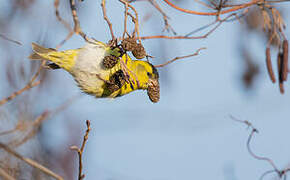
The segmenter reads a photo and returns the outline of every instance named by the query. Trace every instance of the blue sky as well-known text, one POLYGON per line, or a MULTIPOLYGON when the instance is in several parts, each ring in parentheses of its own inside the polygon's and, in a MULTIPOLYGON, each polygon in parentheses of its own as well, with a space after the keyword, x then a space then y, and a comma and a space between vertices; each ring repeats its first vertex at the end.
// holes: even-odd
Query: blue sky
MULTIPOLYGON (((69 132, 65 130, 66 121, 73 121, 85 131, 85 120, 90 119, 92 128, 84 156, 84 170, 87 179, 171 180, 186 179, 212 179, 223 180, 256 179, 264 172, 272 168, 268 164, 254 159, 247 153, 246 142, 249 132, 245 126, 230 119, 229 115, 251 121, 261 132, 253 138, 252 144, 253 150, 259 154, 269 156, 276 162, 279 168, 285 167, 289 162, 289 156, 290 144, 285 140, 290 134, 289 88, 286 81, 285 87, 286 91, 285 95, 280 95, 277 84, 272 84, 267 76, 266 67, 264 63, 264 48, 265 41, 261 38, 249 34, 248 46, 254 54, 261 71, 255 83, 255 89, 249 93, 244 91, 239 77, 243 68, 239 54, 238 42, 246 35, 240 31, 240 22, 226 23, 205 40, 147 40, 143 42, 148 53, 155 57, 151 62, 156 65, 176 57, 189 54, 201 47, 208 47, 198 56, 176 62, 160 69, 161 85, 161 99, 159 103, 153 105, 149 100, 145 91, 138 91, 114 100, 106 99, 96 99, 91 96, 84 95, 64 111, 67 113, 74 112, 70 120, 59 114, 45 122, 44 133, 47 137, 49 147, 59 148, 69 132)), ((101 13, 100 3, 88 0, 81 4, 82 11, 79 15, 83 31, 98 40, 109 41, 110 35, 101 13)), ((70 75, 62 70, 51 72, 55 85, 47 88, 50 103, 39 105, 36 109, 52 108, 70 97, 81 93, 70 75)), ((161 3, 170 18, 170 23, 179 35, 185 34, 214 20, 214 18, 200 17, 180 13, 161 3)), ((35 29, 46 33, 51 45, 57 45, 65 35, 66 31, 60 31, 56 34, 53 30, 54 26, 61 26, 55 20, 52 4, 40 2, 39 6, 48 7, 47 16, 35 18, 35 22, 47 22, 40 25, 35 24, 35 29)), ((151 7, 149 3, 139 2, 136 6, 141 18, 148 14, 153 15, 146 23, 141 21, 141 35, 161 34, 163 25, 162 18, 156 10, 151 7)), ((115 32, 119 37, 123 30, 122 17, 124 9, 108 1, 108 15, 112 21, 115 32)), ((75 36, 61 48, 66 49, 78 48, 85 43, 79 36, 75 36)), ((19 35, 27 50, 19 56, 28 57, 31 42, 26 41, 23 35, 19 35)), ((180 4, 184 7, 194 7, 193 3, 187 2, 180 4)), ((34 14, 40 13, 40 7, 34 14)), ((289 35, 288 29, 285 36, 289 35)))

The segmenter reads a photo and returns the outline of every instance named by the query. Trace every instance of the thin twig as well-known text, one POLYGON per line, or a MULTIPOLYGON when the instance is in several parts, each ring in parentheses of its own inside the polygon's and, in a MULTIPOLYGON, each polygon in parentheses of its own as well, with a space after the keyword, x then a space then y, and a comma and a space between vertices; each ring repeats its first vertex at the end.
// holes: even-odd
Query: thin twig
POLYGON ((15 97, 19 95, 25 91, 27 91, 27 90, 36 86, 40 84, 40 81, 39 81, 32 83, 28 83, 25 87, 13 93, 9 96, 5 98, 0 101, 0 106, 8 102, 9 101, 10 101, 15 98, 15 97))
POLYGON ((235 15, 234 14, 235 17, 227 20, 224 22, 232 22, 238 20, 240 24, 243 24, 243 22, 241 18, 245 16, 249 11, 249 8, 245 9, 242 13, 238 14, 234 13, 235 15))
POLYGON ((115 37, 113 31, 112 24, 108 18, 106 14, 106 7, 105 6, 106 0, 102 0, 101 7, 102 7, 103 15, 104 20, 106 21, 109 27, 112 39, 113 40, 115 40, 115 37))
MULTIPOLYGON (((206 3, 198 0, 193 0, 200 4, 210 9, 215 9, 215 7, 213 7, 206 3)), ((211 2, 211 0, 209 1, 211 2)), ((211 4, 211 5, 212 5, 213 4, 211 4)))
POLYGON ((82 156, 86 142, 87 142, 89 133, 91 129, 90 126, 90 122, 88 119, 86 122, 87 129, 85 134, 83 138, 83 142, 82 143, 81 148, 78 148, 78 147, 74 145, 69 148, 72 150, 73 150, 77 151, 79 159, 79 169, 78 180, 82 180, 85 176, 85 174, 82 174, 83 165, 82 164, 82 156))
POLYGON ((40 85, 40 81, 34 82, 37 78, 39 75, 41 71, 43 66, 45 65, 46 61, 47 60, 43 60, 36 73, 35 74, 27 84, 25 87, 13 93, 9 96, 8 97, 1 100, 0 101, 0 106, 10 101, 19 95, 28 90, 38 85, 39 83, 40 85))
POLYGON ((125 39, 125 36, 127 32, 127 25, 128 11, 128 4, 125 4, 125 8, 124 17, 125 15, 124 20, 124 29, 122 38, 125 39))
POLYGON ((229 15, 223 19, 217 20, 214 22, 209 24, 209 26, 212 25, 216 24, 216 26, 215 26, 205 34, 201 36, 196 36, 194 37, 186 35, 187 36, 167 36, 163 35, 149 36, 140 37, 140 39, 144 39, 142 40, 149 39, 202 39, 206 38, 218 28, 223 22, 227 21, 230 17, 235 16, 235 13, 229 15))
POLYGON ((289 170, 290 172, 290 169, 289 168, 285 168, 281 170, 278 169, 273 160, 267 157, 260 156, 256 154, 252 151, 252 149, 250 145, 252 139, 255 133, 258 133, 258 131, 249 121, 245 120, 240 120, 232 116, 230 116, 230 118, 240 123, 246 124, 248 128, 251 128, 251 132, 247 140, 247 149, 250 155, 255 159, 267 162, 268 163, 272 166, 273 169, 265 172, 265 174, 264 172, 260 178, 260 180, 264 178, 267 175, 271 173, 276 173, 280 179, 284 177, 285 180, 286 176, 286 175, 289 170))
POLYGON ((173 59, 162 64, 156 65, 154 65, 154 67, 159 68, 159 67, 163 67, 177 60, 178 60, 191 57, 198 55, 201 50, 205 49, 207 48, 203 47, 201 48, 200 48, 193 54, 188 55, 184 56, 176 57, 173 59))
POLYGON ((58 9, 59 5, 59 0, 55 0, 54 3, 55 10, 55 14, 59 22, 60 21, 62 23, 69 32, 73 31, 73 30, 69 24, 68 22, 67 22, 63 19, 61 17, 58 9))
POLYGON ((200 15, 211 16, 215 16, 224 14, 232 12, 249 7, 257 4, 263 0, 252 0, 251 2, 242 4, 226 10, 214 12, 201 12, 190 10, 184 9, 175 5, 168 0, 162 0, 166 3, 173 8, 182 12, 191 14, 200 15))
POLYGON ((7 36, 0 33, 0 37, 5 40, 12 42, 18 45, 22 45, 23 44, 18 41, 12 39, 8 37, 7 36))
POLYGON ((61 41, 56 47, 56 49, 58 49, 67 41, 73 36, 74 32, 75 31, 70 31, 64 40, 61 41))
MULTIPOLYGON (((137 38, 141 44, 140 34, 139 25, 139 23, 138 14, 136 10, 132 5, 128 4, 129 7, 134 11, 135 15, 135 20, 136 18, 135 25, 135 31, 137 34, 137 38)), ((122 1, 124 0, 119 0, 122 1)))
POLYGON ((0 136, 6 135, 14 132, 17 131, 17 128, 13 128, 13 129, 8 130, 1 132, 0 131, 0 136))
POLYGON ((290 0, 275 0, 273 1, 264 1, 267 3, 276 3, 285 2, 289 2, 290 0))
MULTIPOLYGON (((32 126, 31 124, 32 129, 29 133, 20 139, 16 141, 11 141, 13 142, 8 143, 8 146, 13 147, 17 147, 25 143, 30 139, 35 136, 41 124, 50 114, 50 112, 48 111, 46 111, 44 112, 33 121, 32 126)), ((17 129, 17 125, 16 128, 14 129, 17 129)))
POLYGON ((76 10, 75 0, 70 0, 70 5, 73 18, 74 24, 74 31, 75 33, 80 35, 85 41, 89 41, 89 40, 86 35, 82 30, 80 26, 80 22, 79 22, 76 10))
POLYGON ((270 174, 276 172, 275 170, 269 170, 265 172, 264 172, 259 179, 259 180, 263 180, 263 179, 265 176, 270 174))
POLYGON ((119 0, 120 2, 129 7, 134 11, 135 15, 135 22, 134 20, 135 27, 135 31, 137 34, 137 38, 139 41, 140 42, 141 42, 139 29, 139 25, 138 14, 137 10, 130 4, 129 3, 127 0, 119 0))
POLYGON ((131 13, 127 12, 127 16, 128 15, 131 17, 132 21, 133 22, 135 26, 131 36, 134 38, 135 38, 136 34, 135 36, 136 32, 136 25, 135 21, 136 23, 136 19, 131 13))
POLYGON ((63 19, 61 17, 59 13, 58 6, 59 8, 59 0, 55 0, 54 3, 55 10, 55 14, 59 22, 60 21, 62 23, 69 32, 65 39, 60 42, 56 47, 56 49, 59 49, 65 42, 71 38, 74 33, 74 31, 71 27, 68 22, 67 22, 63 19))
POLYGON ((216 20, 203 26, 198 28, 199 29, 196 29, 193 31, 185 35, 185 37, 189 37, 195 33, 196 33, 205 29, 219 22, 216 20))
POLYGON ((168 21, 169 18, 166 14, 157 3, 155 0, 149 0, 150 3, 162 14, 164 22, 165 28, 164 26, 164 30, 165 30, 169 31, 167 32, 172 31, 175 36, 177 34, 171 26, 168 21))
POLYGON ((59 106, 54 109, 45 111, 40 115, 32 122, 26 125, 22 124, 24 123, 17 124, 14 128, 14 129, 2 132, 0 132, 0 136, 16 132, 17 131, 27 131, 27 133, 23 134, 23 136, 19 139, 13 140, 8 143, 9 146, 12 147, 17 147, 23 144, 36 135, 43 121, 52 116, 62 111, 70 105, 74 101, 81 96, 78 95, 76 96, 74 96, 65 101, 59 106), (26 127, 30 127, 30 129, 28 131, 26 127))
POLYGON ((2 143, 0 143, 0 148, 4 150, 8 153, 19 159, 23 161, 29 165, 37 169, 38 169, 44 173, 52 177, 53 177, 58 180, 63 180, 63 178, 59 175, 55 173, 49 169, 45 167, 37 162, 29 158, 24 157, 15 151, 10 148, 6 145, 2 143))
POLYGON ((269 158, 257 155, 253 152, 251 148, 250 143, 253 137, 254 133, 257 133, 258 132, 257 129, 252 126, 252 128, 251 126, 252 130, 247 141, 247 147, 248 151, 252 157, 258 160, 260 160, 268 162, 273 168, 276 172, 280 172, 279 171, 273 161, 269 158))
POLYGON ((247 143, 247 148, 250 155, 254 158, 258 160, 261 160, 266 161, 272 166, 275 171, 279 171, 278 170, 276 166, 273 161, 269 158, 260 156, 255 154, 252 150, 250 144, 251 141, 254 134, 257 133, 258 133, 258 131, 249 121, 245 120, 238 120, 238 119, 233 117, 232 115, 231 117, 232 119, 238 122, 246 124, 250 129, 251 127, 251 132, 248 138, 247 143))

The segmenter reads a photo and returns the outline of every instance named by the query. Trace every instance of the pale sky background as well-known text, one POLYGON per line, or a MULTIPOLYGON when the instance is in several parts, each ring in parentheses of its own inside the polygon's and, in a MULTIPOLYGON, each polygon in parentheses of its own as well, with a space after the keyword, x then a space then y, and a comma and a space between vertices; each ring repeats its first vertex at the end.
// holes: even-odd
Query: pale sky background
MULTIPOLYGON (((235 122, 229 118, 230 114, 240 119, 251 121, 261 132, 253 138, 252 145, 254 152, 272 158, 279 168, 284 168, 290 161, 290 144, 287 140, 290 135, 290 118, 289 103, 290 94, 288 82, 285 83, 285 94, 281 96, 277 84, 272 84, 267 75, 264 57, 265 42, 262 38, 248 34, 248 46, 252 51, 260 67, 261 72, 257 78, 254 90, 249 92, 244 91, 240 80, 243 64, 239 54, 238 43, 246 34, 241 32, 239 21, 224 24, 207 39, 199 40, 147 40, 143 42, 148 53, 156 58, 151 61, 155 65, 176 57, 191 54, 201 47, 208 47, 200 55, 171 64, 159 70, 161 81, 161 98, 159 103, 153 105, 149 100, 145 91, 137 91, 123 97, 114 100, 106 99, 96 99, 92 96, 84 95, 64 111, 73 114, 69 117, 59 114, 46 121, 43 127, 43 133, 47 138, 47 146, 51 148, 60 148, 69 150, 67 145, 62 144, 70 130, 66 126, 66 121, 73 121, 81 128, 82 132, 76 132, 80 140, 85 128, 85 120, 90 119, 92 128, 84 155, 84 171, 87 180, 153 180, 208 179, 227 180, 258 179, 263 172, 272 169, 267 163, 253 159, 246 150, 246 143, 250 130, 246 130, 245 125, 235 122)), ((59 70, 51 72, 54 79, 54 85, 47 88, 47 95, 43 103, 34 107, 38 112, 55 107, 67 99, 77 94, 82 94, 69 74, 63 71, 59 70)), ((53 2, 37 2, 38 10, 31 12, 30 24, 36 32, 43 32, 47 37, 40 37, 49 41, 51 46, 55 46, 67 35, 65 30, 55 34, 54 27, 61 27, 54 16, 53 2), (42 11, 45 15, 39 16, 42 11)), ((103 19, 99 1, 85 0, 80 6, 79 18, 84 32, 98 40, 106 42, 111 37, 103 19)), ((170 23, 179 35, 183 35, 214 20, 214 17, 210 18, 184 14, 170 8, 164 3, 160 3, 170 18, 170 23)), ((153 15, 146 23, 141 21, 141 35, 161 34, 163 26, 162 16, 148 3, 139 1, 136 5, 141 20, 147 14, 153 15)), ((115 32, 119 37, 123 30, 123 8, 110 1, 107 5, 109 17, 112 21, 115 32)), ((28 42, 24 35, 34 36, 30 28, 25 28, 29 25, 16 21, 11 23, 19 23, 19 28, 23 27, 23 34, 16 38, 23 42, 23 47, 14 47, 19 50, 25 48, 25 52, 14 56, 27 57, 30 52, 31 38, 28 42)), ((71 49, 81 47, 85 42, 78 36, 74 36, 61 49, 71 49)), ((182 2, 179 6, 191 8, 196 5, 192 2, 182 2)), ((1 97, 8 95, 3 86, 0 90, 1 97)), ((286 36, 289 37, 289 30, 285 30, 286 36)), ((29 61, 25 57, 19 61, 29 61)), ((289 18, 286 18, 286 24, 289 25, 289 18)), ((284 7, 288 8, 288 4, 284 3, 284 7)), ((69 15, 64 17, 71 20, 69 15)), ((65 5, 61 4, 60 9, 65 5)))

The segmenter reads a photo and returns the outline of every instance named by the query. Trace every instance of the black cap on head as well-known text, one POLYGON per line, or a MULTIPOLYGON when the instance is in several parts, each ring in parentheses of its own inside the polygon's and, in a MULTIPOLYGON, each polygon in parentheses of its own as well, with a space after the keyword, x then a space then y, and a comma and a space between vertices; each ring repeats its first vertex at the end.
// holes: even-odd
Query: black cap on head
POLYGON ((159 75, 158 71, 155 66, 148 62, 152 68, 152 73, 155 75, 156 79, 159 79, 159 75))

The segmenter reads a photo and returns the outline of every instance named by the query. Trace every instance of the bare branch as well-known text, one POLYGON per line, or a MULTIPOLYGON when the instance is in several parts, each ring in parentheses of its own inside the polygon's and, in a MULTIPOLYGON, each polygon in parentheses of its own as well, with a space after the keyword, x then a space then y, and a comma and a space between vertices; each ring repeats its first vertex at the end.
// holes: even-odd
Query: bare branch
POLYGON ((101 7, 102 7, 103 15, 104 20, 106 21, 109 27, 112 39, 113 41, 115 38, 113 31, 112 24, 108 18, 106 14, 106 10, 105 6, 106 0, 102 0, 101 7))
POLYGON ((54 3, 55 10, 55 14, 59 22, 60 21, 62 23, 69 32, 73 31, 73 30, 69 24, 68 22, 67 22, 63 19, 61 17, 58 9, 59 5, 59 0, 55 0, 54 3))
MULTIPOLYGON (((85 41, 89 41, 89 40, 86 35, 82 30, 80 26, 80 22, 79 22, 76 10, 75 0, 70 0, 70 5, 73 18, 74 24, 74 31, 75 33, 80 35, 85 41)), ((69 37, 68 35, 67 37, 69 37)))
POLYGON ((253 0, 248 3, 245 3, 240 5, 236 5, 232 8, 225 10, 221 11, 221 10, 216 11, 218 12, 201 12, 189 10, 181 8, 175 5, 168 0, 162 0, 166 3, 173 8, 185 13, 198 15, 213 16, 217 16, 228 13, 240 10, 240 9, 244 9, 257 4, 260 2, 262 2, 262 0, 253 0))
POLYGON ((16 97, 17 96, 23 93, 24 91, 29 90, 29 89, 34 87, 40 84, 40 81, 39 81, 32 83, 28 83, 25 87, 13 93, 9 96, 5 98, 0 101, 0 106, 8 102, 9 101, 10 101, 16 97))
POLYGON ((90 126, 90 122, 88 119, 86 122, 87 129, 85 134, 83 138, 83 142, 82 143, 81 148, 78 148, 78 147, 74 145, 69 148, 72 150, 77 151, 79 159, 79 169, 78 180, 82 180, 85 176, 86 175, 82 173, 83 166, 82 163, 82 156, 86 142, 87 142, 89 133, 91 129, 90 126))
POLYGON ((272 166, 273 169, 265 172, 265 174, 264 172, 260 178, 260 180, 261 180, 267 175, 271 173, 276 173, 280 179, 284 177, 284 179, 286 179, 286 175, 289 170, 290 172, 290 169, 289 168, 285 168, 281 170, 278 169, 273 160, 267 157, 260 156, 256 154, 253 152, 251 147, 250 144, 254 134, 257 133, 258 133, 258 131, 249 121, 245 120, 240 120, 232 116, 230 116, 230 118, 240 123, 246 124, 247 126, 247 127, 251 128, 251 132, 247 140, 247 149, 250 155, 255 159, 267 162, 268 163, 272 166))
POLYGON ((22 135, 21 138, 13 140, 8 143, 7 144, 11 147, 17 147, 25 143, 36 135, 40 127, 44 120, 60 112, 69 106, 74 101, 81 96, 78 95, 76 96, 74 96, 63 102, 61 105, 54 109, 48 111, 48 110, 45 111, 40 115, 33 121, 28 123, 24 123, 20 121, 17 124, 13 129, 2 132, 0 132, 0 136, 12 133, 19 131, 26 131, 25 134, 22 135))
POLYGON ((119 0, 120 2, 124 4, 124 5, 129 7, 133 10, 135 14, 135 18, 133 19, 135 19, 134 24, 135 24, 135 28, 134 32, 138 33, 137 34, 137 38, 139 41, 140 42, 141 42, 139 29, 139 25, 138 14, 137 10, 130 4, 129 3, 127 0, 119 0))
POLYGON ((0 166, 0 177, 3 177, 4 179, 5 180, 17 180, 15 178, 10 175, 6 172, 5 173, 5 169, 4 171, 0 166))
POLYGON ((28 90, 40 84, 40 81, 34 82, 36 80, 40 73, 42 69, 46 62, 46 60, 43 60, 36 73, 35 74, 27 84, 25 87, 13 93, 9 96, 8 97, 1 100, 0 101, 0 106, 10 101, 19 95, 28 90))
POLYGON ((59 175, 55 173, 49 169, 40 164, 33 160, 29 158, 24 157, 4 144, 2 143, 0 143, 0 148, 4 150, 8 153, 19 159, 23 161, 29 165, 37 169, 38 169, 44 173, 52 177, 53 177, 58 180, 63 180, 63 178, 59 175))
POLYGON ((12 42, 18 45, 22 45, 23 44, 18 41, 12 39, 8 37, 7 36, 0 33, 0 37, 5 40, 12 42))
POLYGON ((263 180, 265 176, 270 174, 276 172, 275 170, 269 170, 265 172, 264 172, 259 179, 262 180, 263 180))
MULTIPOLYGON (((12 141, 12 142, 8 144, 11 148, 12 145, 12 147, 16 147, 21 145, 25 143, 33 137, 34 137, 36 133, 37 133, 40 126, 43 121, 48 117, 50 113, 47 111, 44 112, 33 121, 32 126, 31 124, 32 129, 29 133, 20 139, 16 141, 12 141)), ((17 128, 16 126, 15 130, 17 128)))
POLYGON ((58 49, 68 40, 74 35, 74 31, 70 31, 64 40, 61 41, 56 47, 56 49, 58 49))
MULTIPOLYGON (((223 19, 218 19, 215 21, 203 27, 204 28, 208 27, 215 24, 217 25, 215 26, 205 34, 201 36, 194 36, 196 37, 188 36, 193 33, 189 33, 188 35, 182 36, 167 36, 163 35, 149 36, 140 37, 140 39, 144 39, 142 40, 149 39, 202 39, 206 38, 218 28, 222 23, 226 21, 231 17, 237 15, 234 13, 229 15, 223 19)), ((199 27, 198 32, 200 29, 199 27)), ((194 32, 196 32, 195 30, 194 32)))
POLYGON ((125 4, 125 8, 124 17, 125 15, 124 20, 124 29, 122 38, 125 39, 125 36, 127 32, 127 25, 128 11, 128 4, 125 4))
POLYGON ((59 8, 59 0, 55 0, 54 3, 55 10, 55 14, 59 22, 60 21, 62 23, 69 32, 65 39, 60 42, 56 47, 56 49, 59 49, 65 42, 71 38, 74 33, 74 31, 69 24, 69 22, 68 24, 65 20, 64 21, 61 17, 59 13, 58 6, 59 8))
POLYGON ((171 26, 168 21, 169 18, 166 14, 157 3, 155 0, 149 0, 150 3, 162 14, 164 22, 165 28, 164 26, 164 30, 165 30, 169 31, 167 32, 172 31, 175 36, 177 34, 171 26))
POLYGON ((169 64, 174 62, 174 61, 186 58, 192 57, 198 55, 201 50, 206 49, 205 47, 201 48, 200 48, 193 54, 188 55, 184 56, 176 57, 173 59, 162 64, 156 65, 154 65, 154 67, 159 68, 159 67, 163 67, 169 64))

